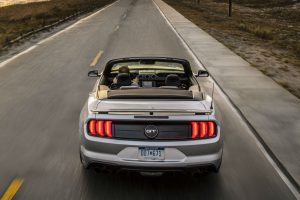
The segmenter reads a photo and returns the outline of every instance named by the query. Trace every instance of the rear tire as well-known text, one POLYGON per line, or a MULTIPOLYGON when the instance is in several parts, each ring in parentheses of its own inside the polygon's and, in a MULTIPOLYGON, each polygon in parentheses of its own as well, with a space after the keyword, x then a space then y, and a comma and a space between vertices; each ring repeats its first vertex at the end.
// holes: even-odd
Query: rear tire
POLYGON ((214 170, 215 173, 219 173, 222 163, 222 156, 218 167, 217 166, 214 170))
POLYGON ((202 177, 204 176, 208 176, 212 174, 217 173, 215 174, 219 173, 221 166, 222 160, 221 160, 218 166, 212 166, 205 168, 200 168, 191 172, 191 175, 196 178, 202 177))
POLYGON ((82 153, 80 151, 80 160, 82 165, 84 169, 89 169, 90 167, 87 162, 83 159, 82 153))

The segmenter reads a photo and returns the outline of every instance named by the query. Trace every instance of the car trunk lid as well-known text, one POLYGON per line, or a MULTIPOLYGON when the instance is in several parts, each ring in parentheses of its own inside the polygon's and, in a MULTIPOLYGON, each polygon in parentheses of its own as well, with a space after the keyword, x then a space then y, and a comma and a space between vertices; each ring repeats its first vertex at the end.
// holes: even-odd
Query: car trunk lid
POLYGON ((98 103, 97 107, 92 110, 94 112, 100 112, 102 113, 107 112, 116 113, 120 113, 124 112, 129 114, 133 112, 140 113, 138 112, 145 113, 145 112, 158 113, 162 112, 171 114, 174 113, 210 113, 211 111, 207 102, 205 101, 189 101, 167 100, 125 100, 127 101, 121 100, 102 100, 98 103))

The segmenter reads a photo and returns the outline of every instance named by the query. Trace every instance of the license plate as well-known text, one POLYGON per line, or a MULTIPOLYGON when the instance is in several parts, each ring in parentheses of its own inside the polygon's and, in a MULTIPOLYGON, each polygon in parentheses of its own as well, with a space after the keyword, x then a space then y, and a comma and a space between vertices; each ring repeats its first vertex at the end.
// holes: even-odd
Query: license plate
POLYGON ((139 150, 138 155, 138 159, 140 160, 149 161, 153 161, 158 160, 156 161, 163 160, 164 160, 165 156, 164 148, 158 147, 140 147, 139 150))

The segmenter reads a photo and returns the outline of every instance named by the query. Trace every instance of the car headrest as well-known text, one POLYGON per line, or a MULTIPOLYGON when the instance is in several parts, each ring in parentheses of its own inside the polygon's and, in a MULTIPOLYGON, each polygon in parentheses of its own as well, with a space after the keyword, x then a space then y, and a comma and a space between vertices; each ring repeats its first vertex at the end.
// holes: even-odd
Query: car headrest
POLYGON ((165 82, 165 86, 174 86, 178 87, 180 84, 181 83, 180 80, 179 76, 175 74, 170 74, 166 77, 165 82))
POLYGON ((126 73, 120 73, 116 76, 117 84, 117 85, 121 87, 122 86, 130 86, 131 84, 131 79, 130 74, 126 73))

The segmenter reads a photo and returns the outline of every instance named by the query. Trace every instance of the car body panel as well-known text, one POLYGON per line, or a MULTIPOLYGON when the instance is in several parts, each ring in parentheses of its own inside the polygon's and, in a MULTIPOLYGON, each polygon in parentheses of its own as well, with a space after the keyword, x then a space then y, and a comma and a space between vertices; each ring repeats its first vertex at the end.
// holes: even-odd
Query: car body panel
MULTIPOLYGON (((120 168, 127 167, 137 167, 141 170, 146 169, 162 168, 165 170, 176 168, 177 169, 192 167, 212 166, 216 169, 219 169, 222 159, 223 145, 223 138, 220 125, 216 117, 214 108, 211 97, 203 92, 203 99, 199 100, 149 99, 99 99, 97 96, 97 88, 108 69, 112 67, 115 61, 111 61, 107 65, 97 82, 82 110, 80 116, 79 130, 81 159, 85 165, 96 164, 105 164, 119 166, 120 168), (96 137, 89 135, 87 126, 90 119, 108 120, 135 123, 151 124, 157 122, 164 123, 175 122, 180 122, 189 123, 193 121, 213 121, 216 125, 217 134, 215 138, 201 139, 163 140, 151 139, 145 140, 122 138, 106 138, 96 137), (138 156, 139 147, 159 147, 164 148, 165 157, 164 160, 154 161, 155 160, 146 161, 140 160, 138 156)), ((185 64, 185 68, 190 67, 187 61, 179 60, 185 64)), ((193 80, 196 80, 190 69, 188 71, 193 80)), ((197 82, 197 88, 201 89, 197 82)), ((139 60, 138 57, 133 59, 139 60)))
POLYGON ((209 112, 211 111, 206 101, 200 102, 202 101, 179 101, 173 100, 168 100, 126 100, 128 101, 120 100, 103 100, 98 102, 96 109, 91 109, 91 111, 96 112, 103 112, 124 111, 152 111, 177 112, 188 112, 192 113, 203 112, 209 112))

